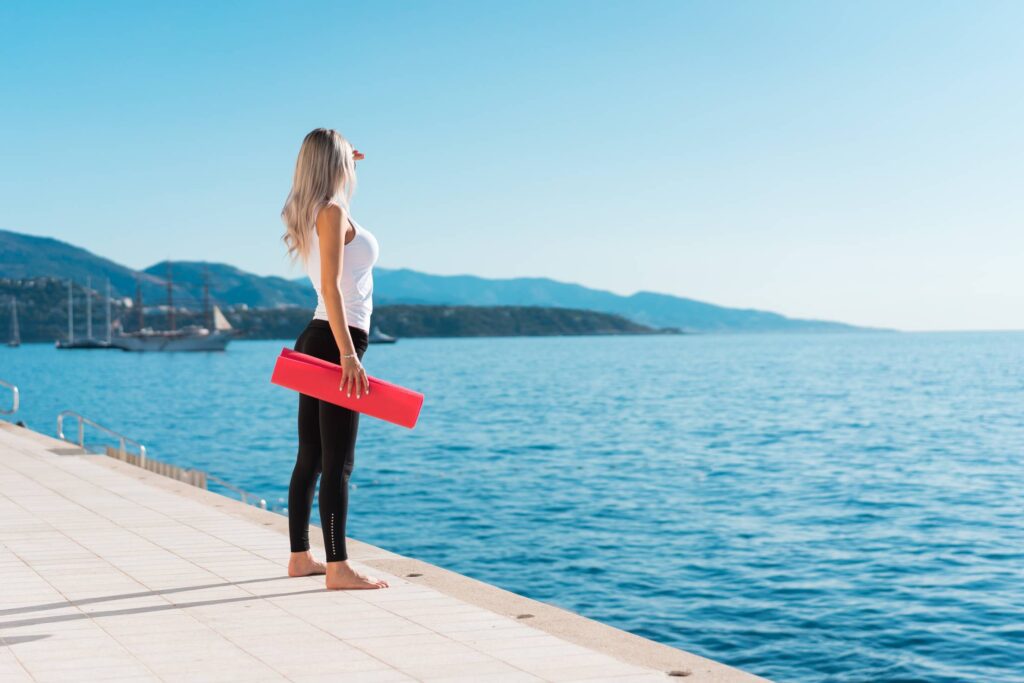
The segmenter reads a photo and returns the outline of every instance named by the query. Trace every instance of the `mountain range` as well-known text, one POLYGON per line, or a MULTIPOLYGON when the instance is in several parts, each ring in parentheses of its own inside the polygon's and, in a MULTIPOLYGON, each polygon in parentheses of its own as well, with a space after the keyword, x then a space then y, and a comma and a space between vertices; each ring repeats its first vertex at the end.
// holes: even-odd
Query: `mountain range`
MULTIPOLYGON (((731 308, 663 293, 640 291, 628 296, 547 278, 525 277, 499 279, 467 275, 436 275, 405 268, 374 268, 374 305, 417 304, 460 306, 533 306, 588 310, 619 315, 645 326, 678 328, 686 332, 823 332, 854 331, 866 329, 838 322, 792 318, 763 310, 731 308)), ((71 244, 56 239, 0 230, 0 278, 21 279, 46 276, 72 278, 81 285, 91 276, 93 289, 101 290, 109 276, 115 296, 133 296, 137 278, 147 303, 164 302, 169 264, 177 304, 198 306, 201 302, 204 277, 208 275, 211 298, 223 306, 244 305, 251 308, 310 307, 316 302, 312 286, 305 276, 293 279, 256 275, 227 264, 196 261, 159 262, 140 272, 71 244)))

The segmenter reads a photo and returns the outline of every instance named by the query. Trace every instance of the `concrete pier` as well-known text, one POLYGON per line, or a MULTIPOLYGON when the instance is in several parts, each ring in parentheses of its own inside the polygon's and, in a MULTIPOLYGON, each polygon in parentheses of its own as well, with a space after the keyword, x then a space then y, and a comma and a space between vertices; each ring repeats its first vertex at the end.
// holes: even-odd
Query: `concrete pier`
MULTIPOLYGON (((73 445, 0 421, 0 681, 349 681, 363 683, 402 681, 450 682, 586 681, 590 683, 743 682, 763 679, 411 558, 351 539, 349 547, 353 565, 389 580, 389 589, 328 592, 321 577, 289 578, 286 573, 288 554, 286 518, 104 456, 87 454, 73 445)), ((316 556, 324 558, 319 529, 310 533, 316 556)))

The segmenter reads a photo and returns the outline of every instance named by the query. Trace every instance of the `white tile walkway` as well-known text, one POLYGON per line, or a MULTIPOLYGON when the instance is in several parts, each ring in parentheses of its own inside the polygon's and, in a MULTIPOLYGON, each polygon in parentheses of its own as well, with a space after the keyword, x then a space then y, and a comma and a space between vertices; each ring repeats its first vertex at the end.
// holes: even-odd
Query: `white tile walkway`
POLYGON ((117 680, 207 681, 467 682, 574 681, 621 683, 760 680, 739 671, 680 652, 698 664, 687 677, 670 677, 662 670, 633 664, 373 566, 352 563, 390 581, 389 589, 327 592, 320 577, 287 578, 287 539, 278 525, 231 512, 232 500, 221 509, 205 491, 202 498, 152 483, 152 475, 122 463, 110 467, 95 456, 53 454, 56 443, 6 425, 0 431, 0 681, 94 681, 117 680))

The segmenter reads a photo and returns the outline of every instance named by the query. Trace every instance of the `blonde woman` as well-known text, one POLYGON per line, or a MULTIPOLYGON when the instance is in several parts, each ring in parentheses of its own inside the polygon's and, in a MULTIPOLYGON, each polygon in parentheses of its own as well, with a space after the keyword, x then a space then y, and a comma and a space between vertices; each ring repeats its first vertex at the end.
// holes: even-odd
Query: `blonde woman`
MULTIPOLYGON (((373 267, 378 257, 378 243, 371 233, 351 218, 348 206, 356 184, 355 161, 365 158, 336 130, 319 128, 306 135, 299 152, 292 187, 281 214, 286 227, 283 238, 292 261, 300 260, 317 293, 317 306, 312 319, 295 341, 294 349, 341 365, 342 375, 339 390, 359 398, 370 388, 361 360, 367 347, 372 309, 373 267)), ((349 564, 345 538, 349 481, 353 469, 359 412, 299 393, 298 420, 298 453, 290 484, 288 506, 291 553, 288 570, 290 576, 324 575, 327 589, 368 589, 388 587, 387 581, 358 572, 349 564), (318 475, 320 482, 318 502, 326 552, 326 564, 312 558, 308 534, 312 503, 318 475)))

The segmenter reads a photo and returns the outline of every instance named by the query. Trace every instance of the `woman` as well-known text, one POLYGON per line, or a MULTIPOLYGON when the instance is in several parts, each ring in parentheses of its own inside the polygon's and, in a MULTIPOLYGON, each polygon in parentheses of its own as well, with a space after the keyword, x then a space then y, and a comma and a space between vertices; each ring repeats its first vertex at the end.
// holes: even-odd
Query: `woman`
MULTIPOLYGON (((364 158, 338 131, 319 128, 306 135, 299 152, 292 187, 281 214, 286 227, 283 239, 293 262, 300 259, 317 293, 317 307, 311 320, 295 342, 294 349, 341 365, 342 375, 339 390, 360 398, 369 391, 369 381, 360 361, 367 347, 372 309, 372 268, 378 257, 378 245, 373 235, 349 216, 349 203, 356 184, 355 161, 364 158)), ((290 484, 288 504, 291 553, 288 570, 289 576, 325 575, 327 589, 367 589, 388 587, 387 581, 358 572, 349 565, 345 536, 350 475, 353 469, 359 413, 300 393, 298 413, 298 453, 290 484), (308 535, 310 513, 318 474, 321 478, 318 501, 326 551, 326 564, 312 558, 308 535)))

